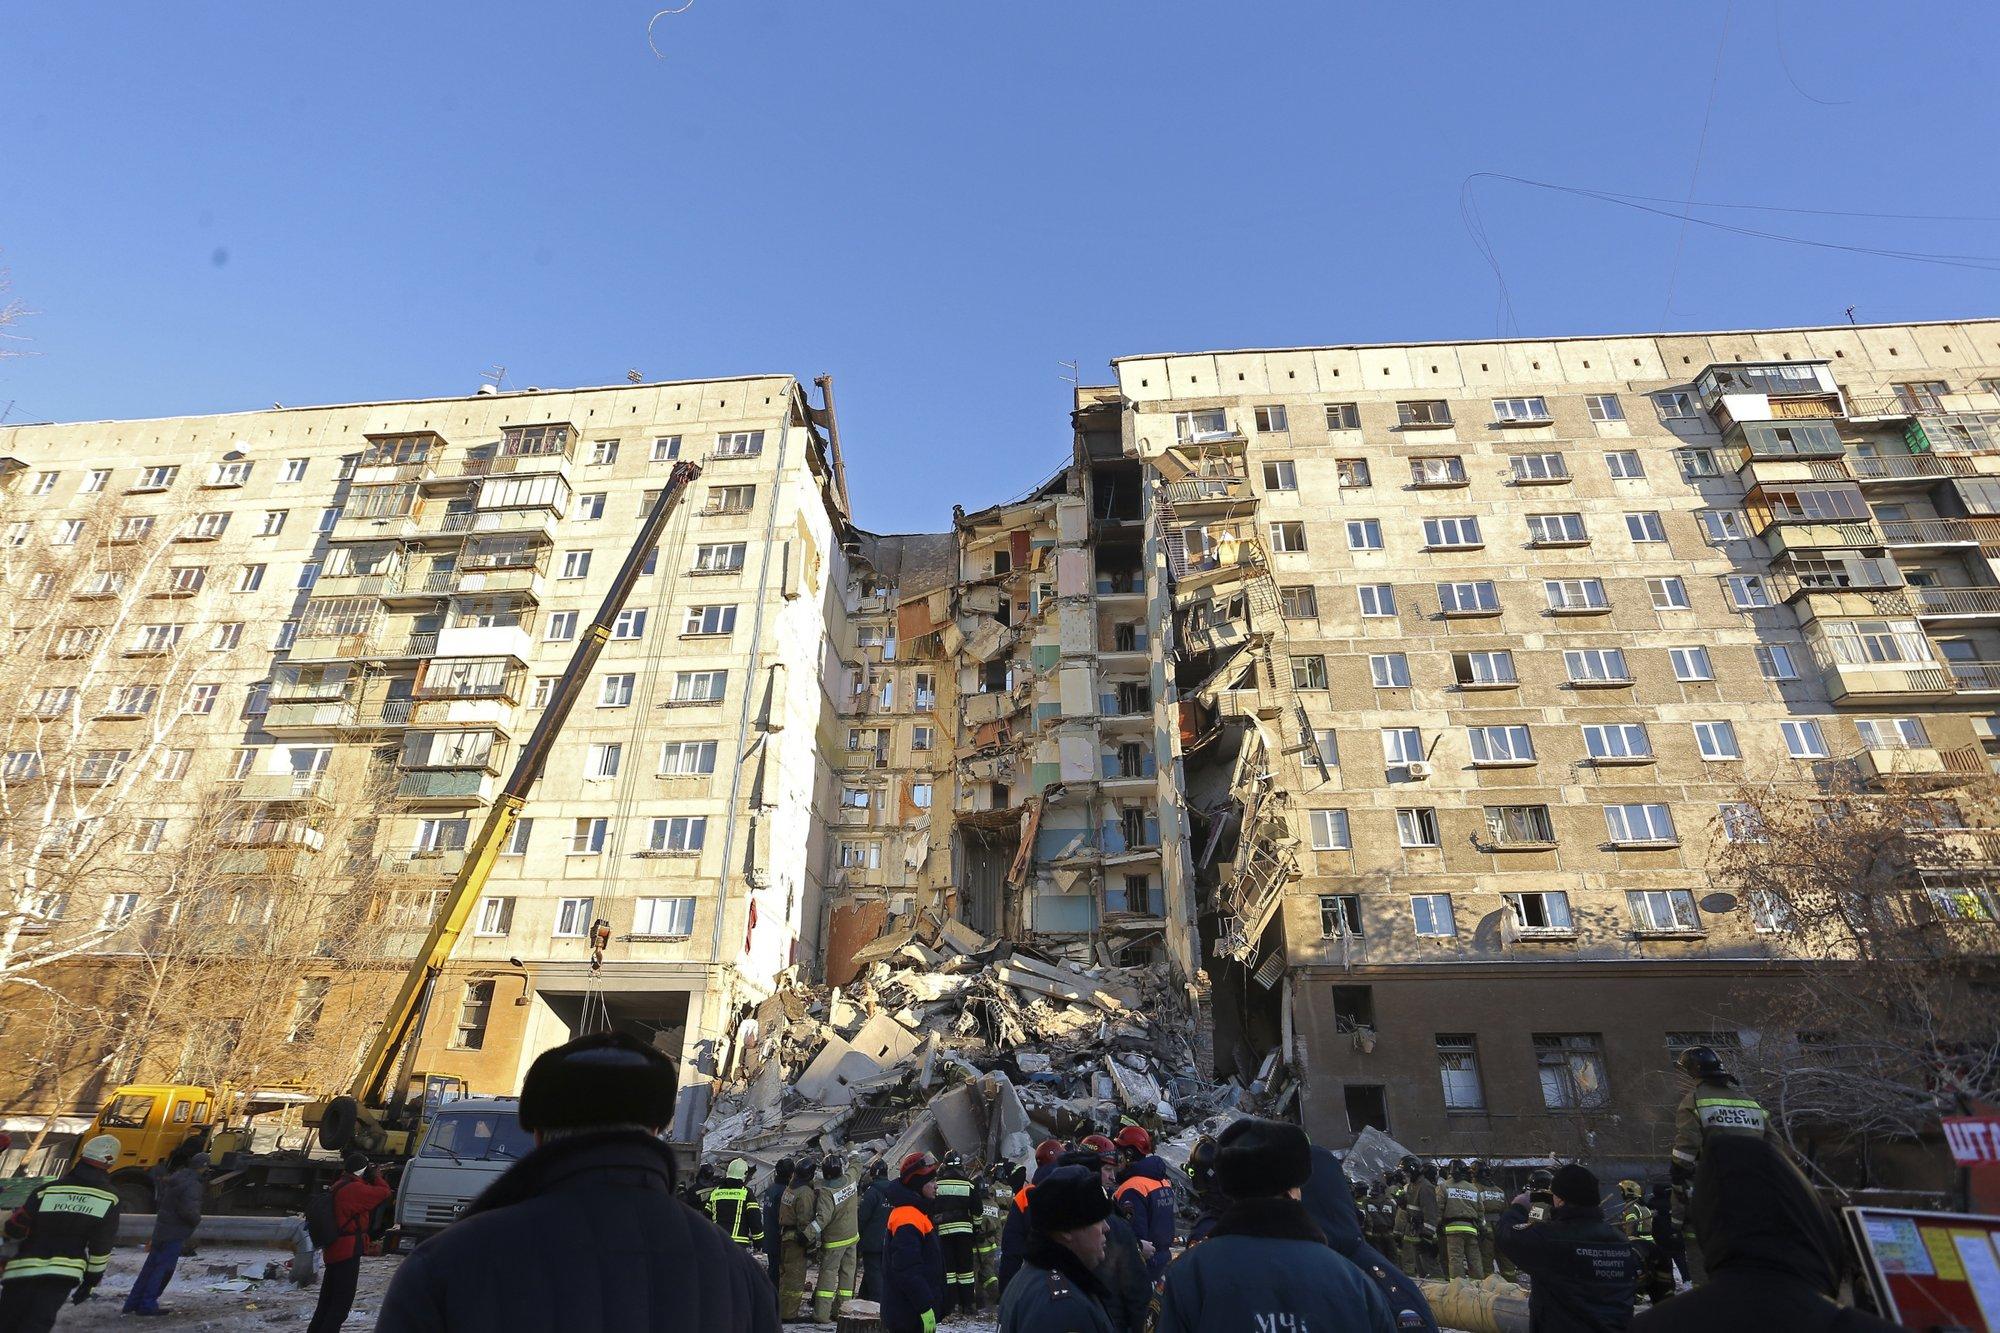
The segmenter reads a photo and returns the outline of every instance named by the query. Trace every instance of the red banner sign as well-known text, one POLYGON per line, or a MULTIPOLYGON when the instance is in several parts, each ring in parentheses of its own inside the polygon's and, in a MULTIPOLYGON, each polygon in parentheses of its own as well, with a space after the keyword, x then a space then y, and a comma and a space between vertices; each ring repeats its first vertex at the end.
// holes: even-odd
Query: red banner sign
POLYGON ((1956 1164, 1962 1166, 1976 1166, 2000 1163, 2000 1117, 1947 1117, 1942 1120, 1944 1133, 1956 1164))

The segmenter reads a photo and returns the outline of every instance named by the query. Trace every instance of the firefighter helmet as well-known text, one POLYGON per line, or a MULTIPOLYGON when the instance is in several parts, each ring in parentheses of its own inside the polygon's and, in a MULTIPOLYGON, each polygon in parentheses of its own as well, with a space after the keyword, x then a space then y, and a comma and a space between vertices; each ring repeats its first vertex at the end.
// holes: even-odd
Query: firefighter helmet
POLYGON ((1726 1074, 1726 1069, 1720 1057, 1713 1048, 1704 1045, 1691 1047, 1681 1053, 1676 1063, 1682 1072, 1698 1079, 1716 1077, 1726 1074))
POLYGON ((729 1163, 726 1172, 726 1177, 732 1181, 743 1181, 747 1179, 749 1172, 749 1164, 746 1159, 736 1158, 729 1163))
POLYGON ((1045 1166, 1052 1163, 1063 1154, 1066 1145, 1060 1140, 1051 1138, 1043 1141, 1036 1147, 1035 1158, 1037 1166, 1045 1166))
POLYGON ((1131 1150, 1141 1156, 1152 1153, 1152 1139, 1147 1130, 1138 1125, 1128 1125, 1117 1132, 1114 1142, 1117 1147, 1131 1150))
POLYGON ((1194 1144, 1188 1159, 1188 1173, 1196 1193, 1207 1193, 1216 1188, 1215 1171, 1215 1162, 1218 1146, 1214 1136, 1203 1135, 1194 1144))
POLYGON ((928 1152, 917 1152, 907 1155, 902 1161, 899 1172, 899 1178, 902 1184, 909 1187, 914 1187, 937 1174, 938 1164, 935 1158, 928 1152))
POLYGON ((1626 1179, 1619 1182, 1620 1195, 1627 1200, 1639 1200, 1643 1198, 1643 1187, 1637 1180, 1626 1179))
POLYGON ((1101 1162, 1111 1163, 1115 1161, 1117 1153, 1116 1146, 1112 1140, 1100 1134, 1093 1134, 1083 1138, 1078 1145, 1079 1150, 1089 1152, 1098 1156, 1101 1162))

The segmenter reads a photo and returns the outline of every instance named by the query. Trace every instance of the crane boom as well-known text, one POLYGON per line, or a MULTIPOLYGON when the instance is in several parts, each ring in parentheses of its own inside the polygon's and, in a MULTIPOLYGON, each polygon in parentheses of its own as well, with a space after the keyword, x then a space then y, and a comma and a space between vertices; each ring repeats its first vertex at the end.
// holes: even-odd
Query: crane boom
POLYGON ((572 711, 652 548, 657 544, 667 522, 701 468, 694 461, 678 461, 642 523, 636 541, 620 567, 592 622, 584 631, 570 661, 469 848, 464 864, 436 912, 422 951, 412 963, 376 1037, 364 1059, 349 1094, 363 1109, 385 1104, 385 1084, 400 1052, 428 1006, 430 996, 529 792, 545 768, 552 744, 572 711))

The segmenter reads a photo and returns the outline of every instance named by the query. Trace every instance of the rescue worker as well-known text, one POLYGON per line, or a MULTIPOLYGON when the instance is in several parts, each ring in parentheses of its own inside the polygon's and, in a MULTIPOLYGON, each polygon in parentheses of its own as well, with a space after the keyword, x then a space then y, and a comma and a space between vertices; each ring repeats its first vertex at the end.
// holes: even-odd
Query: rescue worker
POLYGON ((682 1195, 683 1200, 698 1211, 707 1212, 707 1196, 717 1183, 717 1171, 711 1162, 702 1162, 698 1166, 692 1182, 682 1195))
POLYGON ((1479 1187, 1482 1228, 1480 1234, 1481 1276, 1494 1272, 1497 1267, 1504 1280, 1513 1281, 1517 1273, 1510 1262, 1496 1252, 1495 1237, 1499 1216, 1506 1211, 1509 1201, 1506 1193, 1492 1177, 1490 1168, 1482 1161, 1473 1163, 1473 1181, 1479 1187))
POLYGON ((837 1323, 842 1304, 855 1296, 859 1230, 859 1184, 846 1173, 842 1158, 830 1154, 821 1165, 822 1182, 818 1191, 813 1225, 820 1257, 813 1307, 815 1323, 837 1323))
POLYGON ((10 1333, 44 1333, 53 1328, 64 1301, 80 1305, 91 1297, 103 1277, 118 1230, 120 1209, 107 1172, 122 1151, 118 1138, 100 1134, 85 1142, 75 1164, 62 1176, 35 1189, 0 1228, 6 1240, 19 1242, 18 1250, 0 1271, 0 1328, 10 1333))
POLYGON ((1422 1163, 1416 1182, 1416 1202, 1419 1219, 1419 1248, 1420 1262, 1427 1275, 1435 1278, 1443 1275, 1442 1253, 1440 1247, 1440 1236, 1442 1221, 1442 1202, 1438 1188, 1439 1168, 1435 1160, 1422 1163))
POLYGON ((977 1194, 978 1213, 975 1224, 974 1244, 976 1308, 983 1309, 998 1299, 997 1265, 1000 1237, 1012 1191, 1010 1165, 1003 1160, 991 1164, 977 1194))
POLYGON ((1645 1203, 1643 1188, 1637 1180, 1626 1179, 1619 1182, 1621 1205, 1616 1224, 1628 1240, 1638 1240, 1650 1234, 1652 1220, 1650 1210, 1645 1203))
POLYGON ((772 1177, 760 1197, 760 1216, 771 1221, 760 1244, 774 1291, 779 1285, 783 1258, 781 1237, 783 1229, 777 1224, 781 1214, 781 1206, 785 1192, 791 1185, 797 1166, 791 1158, 782 1158, 775 1164, 772 1177))
POLYGON ((1656 1222, 1651 1209, 1645 1201, 1644 1187, 1637 1180, 1627 1179, 1619 1183, 1621 1201, 1616 1224, 1631 1243, 1640 1261, 1640 1293, 1655 1305, 1673 1294, 1671 1263, 1660 1250, 1654 1238, 1656 1222))
POLYGON ((887 1219, 890 1209, 887 1199, 888 1179, 886 1161, 879 1159, 869 1167, 869 1181, 861 1196, 858 1216, 861 1277, 859 1288, 862 1299, 879 1302, 887 1219))
POLYGON ((1394 1256, 1398 1266, 1411 1275, 1421 1275, 1419 1243, 1421 1221, 1416 1204, 1415 1179, 1407 1167, 1399 1167, 1392 1175, 1393 1183, 1391 1197, 1394 1219, 1394 1256))
POLYGON ((1054 1169, 1058 1159, 1068 1150, 1068 1146, 1061 1140, 1047 1139, 1038 1144, 1035 1151, 1036 1165, 1030 1181, 1037 1181, 1054 1169))
POLYGON ((1186 1243, 1190 1248, 1206 1239, 1212 1232, 1227 1203, 1215 1178, 1214 1162, 1217 1146, 1213 1136, 1202 1135, 1193 1146, 1189 1155, 1187 1172, 1193 1194, 1196 1217, 1187 1234, 1186 1243))
MULTIPOLYGON (((1092 1272, 1104 1289, 1104 1309, 1114 1328, 1122 1333, 1139 1333, 1144 1328, 1153 1291, 1147 1276, 1145 1256, 1128 1222, 1114 1207, 1113 1213, 1106 1220, 1106 1238, 1103 1257, 1092 1272)), ((1057 1167, 1080 1167, 1097 1170, 1100 1185, 1108 1197, 1116 1182, 1117 1152, 1111 1140, 1101 1135, 1090 1135, 1081 1140, 1077 1149, 1058 1158, 1057 1167)))
POLYGON ((357 1286, 361 1260, 368 1251, 370 1224, 376 1209, 395 1194, 365 1153, 350 1149, 343 1160, 344 1171, 330 1186, 337 1236, 324 1249, 325 1265, 315 1309, 306 1333, 335 1333, 351 1310, 357 1286))
POLYGON ((1478 1239, 1482 1223, 1480 1189, 1470 1178, 1469 1169, 1462 1160, 1448 1162, 1440 1191, 1445 1280, 1463 1278, 1475 1280, 1483 1274, 1477 1272, 1479 1246, 1478 1239))
POLYGON ((945 1290, 939 1313, 941 1319, 962 1310, 969 1312, 977 1308, 976 1267, 973 1253, 977 1208, 974 1185, 959 1154, 950 1151, 943 1159, 936 1181, 931 1214, 936 1225, 938 1243, 943 1258, 945 1290))
POLYGON ((1675 1111, 1670 1170, 1680 1222, 1685 1236, 1687 1262, 1696 1285, 1706 1280, 1704 1257, 1687 1224, 1691 1183, 1703 1148, 1716 1136, 1766 1137, 1769 1129, 1768 1117, 1759 1103, 1742 1089, 1737 1079, 1727 1071, 1719 1055, 1709 1046, 1693 1046, 1682 1052, 1675 1065, 1685 1091, 1675 1111))
POLYGON ((1093 1271, 1102 1259, 1114 1204, 1102 1186, 1100 1173, 1079 1165, 1050 1171, 1029 1202, 1029 1243, 1023 1266, 1002 1296, 998 1333, 1118 1333, 1104 1306, 1105 1290, 1093 1271))
POLYGON ((998 1284, 1003 1295, 1022 1261, 1028 1233, 1027 1202, 1034 1184, 1053 1170, 1066 1149, 1062 1140, 1048 1139, 1037 1145, 1035 1153, 1036 1166, 1029 1182, 1017 1187, 1001 1232, 998 1284))
POLYGON ((1141 1244, 1146 1263, 1149 1282, 1157 1282, 1171 1261, 1177 1230, 1174 1194, 1165 1163, 1153 1153, 1151 1136, 1143 1126, 1131 1125, 1121 1129, 1114 1140, 1122 1164, 1112 1196, 1141 1244))
POLYGON ((917 1152, 904 1157, 896 1181, 887 1187, 886 1197, 891 1206, 886 1225, 881 1313, 885 1333, 935 1333, 944 1296, 943 1263, 929 1204, 935 1193, 938 1164, 928 1152, 917 1152))
POLYGON ((1686 1239, 1674 1221, 1671 1190, 1667 1183, 1657 1182, 1652 1187, 1648 1201, 1653 1217, 1652 1237, 1662 1266, 1665 1270, 1670 1284, 1678 1277, 1684 1280, 1691 1280, 1686 1254, 1686 1239))
POLYGON ((730 1240, 754 1255, 762 1249, 764 1238, 763 1208, 747 1187, 749 1163, 738 1157, 728 1164, 721 1184, 710 1190, 707 1203, 707 1216, 730 1240))
POLYGON ((1620 1232, 1603 1219, 1598 1179, 1584 1167, 1570 1163, 1553 1174, 1548 1192, 1531 1205, 1544 1213, 1536 1220, 1529 1203, 1515 1201, 1502 1217, 1497 1237, 1498 1248, 1531 1278, 1529 1327, 1539 1333, 1610 1333, 1628 1328, 1635 1301, 1640 1262, 1620 1232))
POLYGON ((1330 1150, 1314 1144, 1310 1150, 1313 1168, 1299 1198, 1309 1217, 1323 1234, 1329 1247, 1356 1266, 1381 1292, 1397 1328, 1415 1333, 1438 1333, 1437 1322, 1415 1281, 1395 1267, 1390 1258, 1369 1243, 1363 1232, 1363 1215, 1341 1159, 1330 1150))
POLYGON ((791 1181, 781 1199, 776 1227, 780 1239, 781 1255, 778 1283, 778 1309, 781 1323, 797 1320, 805 1292, 806 1270, 816 1246, 816 1232, 813 1225, 817 1207, 817 1191, 812 1183, 815 1167, 809 1158, 795 1163, 791 1181))

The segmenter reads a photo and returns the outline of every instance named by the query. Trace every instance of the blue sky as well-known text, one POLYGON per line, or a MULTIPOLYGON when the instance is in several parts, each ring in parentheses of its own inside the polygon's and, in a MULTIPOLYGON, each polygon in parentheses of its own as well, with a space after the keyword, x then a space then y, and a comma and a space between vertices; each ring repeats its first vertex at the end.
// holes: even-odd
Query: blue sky
MULTIPOLYGON (((653 29, 664 60, 646 47, 647 3, 99 4, 12 5, 0 19, 0 259, 28 307, 28 357, 0 363, 0 406, 9 421, 133 416, 470 391, 495 363, 520 387, 774 371, 835 374, 859 520, 880 530, 941 527, 954 500, 975 507, 1020 493, 1068 451, 1066 359, 1102 382, 1110 356, 1156 350, 1808 323, 2000 314, 2000 274, 1791 246, 1688 227, 1666 218, 1491 180, 1475 186, 1476 206, 1512 294, 1508 313, 1461 214, 1465 178, 1492 171, 1665 199, 1685 198, 1707 114, 1697 198, 1800 208, 2000 217, 2000 100, 1992 95, 2000 6, 1777 3, 1458 5, 1126 0, 977 4, 953 0, 699 0, 653 29)), ((1839 242, 1955 254, 2000 255, 2000 224, 1716 213, 1726 221, 1839 242)))

